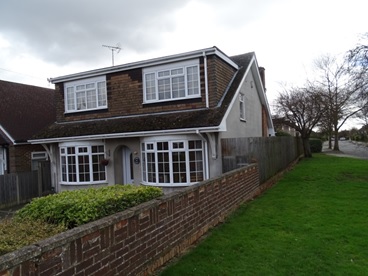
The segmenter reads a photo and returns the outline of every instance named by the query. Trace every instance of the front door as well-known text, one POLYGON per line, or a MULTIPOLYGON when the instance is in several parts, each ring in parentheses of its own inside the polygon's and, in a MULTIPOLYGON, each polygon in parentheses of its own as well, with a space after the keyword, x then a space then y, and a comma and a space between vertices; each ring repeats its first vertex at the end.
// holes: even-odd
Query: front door
POLYGON ((123 147, 122 150, 122 158, 123 170, 122 168, 123 174, 123 184, 133 184, 134 182, 133 166, 132 157, 132 153, 130 149, 126 147, 123 147))

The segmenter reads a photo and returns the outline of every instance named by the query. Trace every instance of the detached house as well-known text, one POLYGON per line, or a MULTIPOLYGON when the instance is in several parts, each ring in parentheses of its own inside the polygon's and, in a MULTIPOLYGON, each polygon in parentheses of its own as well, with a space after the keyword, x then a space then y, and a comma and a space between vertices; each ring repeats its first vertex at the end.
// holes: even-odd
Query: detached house
POLYGON ((256 58, 253 52, 233 57, 229 57, 215 47, 205 49, 68 75, 51 79, 56 89, 57 121, 32 139, 32 144, 42 144, 47 151, 51 160, 56 191, 78 188, 88 186, 123 184, 130 183, 172 188, 191 185, 222 173, 221 145, 220 140, 224 138, 274 136, 274 131, 269 108, 262 79, 256 58))
POLYGON ((22 84, 0 80, 0 175, 7 173, 13 173, 29 171, 33 169, 37 169, 38 162, 47 160, 47 154, 42 145, 32 145, 27 140, 56 120, 54 96, 54 90, 40 87, 22 84))

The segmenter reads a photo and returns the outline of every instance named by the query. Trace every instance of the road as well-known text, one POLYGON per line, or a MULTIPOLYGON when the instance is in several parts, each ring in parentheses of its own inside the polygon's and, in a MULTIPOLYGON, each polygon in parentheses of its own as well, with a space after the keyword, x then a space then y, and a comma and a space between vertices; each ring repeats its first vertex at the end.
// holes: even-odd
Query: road
POLYGON ((368 161, 368 144, 366 143, 358 143, 360 142, 351 141, 345 140, 347 141, 339 141, 339 146, 340 152, 337 152, 330 149, 328 149, 328 144, 326 141, 323 145, 323 149, 322 151, 328 154, 331 154, 344 157, 353 157, 363 159, 367 159, 368 161))

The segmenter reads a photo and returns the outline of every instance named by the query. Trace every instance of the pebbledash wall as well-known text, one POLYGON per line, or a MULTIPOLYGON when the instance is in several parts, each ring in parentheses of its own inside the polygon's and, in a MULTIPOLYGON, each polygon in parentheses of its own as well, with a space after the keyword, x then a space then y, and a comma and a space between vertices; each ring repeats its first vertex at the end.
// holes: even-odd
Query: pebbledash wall
POLYGON ((0 257, 0 276, 11 275, 149 275, 173 258, 181 253, 194 243, 210 229, 218 224, 242 203, 255 197, 273 183, 269 182, 260 186, 258 164, 252 164, 229 172, 217 178, 208 180, 176 192, 161 197, 125 211, 73 229, 0 257))

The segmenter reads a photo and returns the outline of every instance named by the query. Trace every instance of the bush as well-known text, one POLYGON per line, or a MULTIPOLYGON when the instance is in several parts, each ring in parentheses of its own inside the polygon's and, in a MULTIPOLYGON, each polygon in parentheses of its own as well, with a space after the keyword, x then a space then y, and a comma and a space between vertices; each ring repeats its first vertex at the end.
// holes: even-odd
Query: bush
POLYGON ((323 143, 321 139, 312 138, 310 139, 309 140, 311 151, 313 153, 320 153, 322 150, 322 145, 323 143))
POLYGON ((283 131, 276 131, 275 136, 281 137, 282 136, 293 136, 291 134, 283 131))
POLYGON ((27 220, 19 221, 12 219, 5 219, 0 222, 0 255, 2 255, 16 250, 23 247, 37 242, 46 238, 57 234, 62 232, 66 230, 65 227, 58 225, 54 225, 48 224, 44 222, 27 220))
POLYGON ((48 223, 62 225, 69 229, 101 218, 121 211, 160 196, 163 194, 161 188, 127 185, 115 185, 101 188, 92 188, 70 191, 65 191, 60 193, 34 199, 27 205, 18 211, 15 216, 17 220, 27 218, 34 220, 41 220, 48 223))

